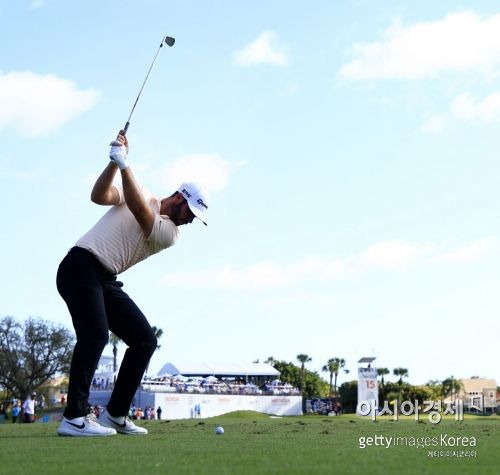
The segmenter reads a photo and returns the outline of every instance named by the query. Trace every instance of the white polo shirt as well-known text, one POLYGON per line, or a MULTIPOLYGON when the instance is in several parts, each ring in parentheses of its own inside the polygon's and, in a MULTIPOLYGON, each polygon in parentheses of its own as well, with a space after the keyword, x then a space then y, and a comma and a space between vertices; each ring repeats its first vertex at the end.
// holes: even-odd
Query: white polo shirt
POLYGON ((160 201, 154 197, 146 190, 142 189, 143 195, 155 216, 153 227, 150 235, 146 237, 134 216, 125 203, 122 186, 116 186, 120 196, 120 204, 111 207, 97 223, 81 238, 77 241, 76 246, 83 248, 94 254, 101 264, 108 270, 114 274, 120 274, 132 266, 152 255, 175 244, 179 234, 177 226, 165 215, 160 215, 160 201))
POLYGON ((29 397, 28 397, 23 404, 23 409, 26 414, 29 414, 34 415, 35 411, 35 401, 29 397))

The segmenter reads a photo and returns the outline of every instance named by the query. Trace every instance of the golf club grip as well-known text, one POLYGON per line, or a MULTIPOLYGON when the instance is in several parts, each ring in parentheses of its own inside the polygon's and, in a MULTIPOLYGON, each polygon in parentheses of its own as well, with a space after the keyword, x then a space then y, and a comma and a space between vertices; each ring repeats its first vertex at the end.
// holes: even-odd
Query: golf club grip
POLYGON ((125 136, 130 124, 130 123, 131 122, 127 121, 123 130, 123 134, 121 135, 125 136))

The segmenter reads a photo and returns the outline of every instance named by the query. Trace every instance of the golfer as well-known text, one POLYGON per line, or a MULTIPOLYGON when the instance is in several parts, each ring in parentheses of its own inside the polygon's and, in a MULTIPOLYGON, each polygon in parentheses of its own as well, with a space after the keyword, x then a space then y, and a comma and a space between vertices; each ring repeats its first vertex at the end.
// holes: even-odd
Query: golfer
POLYGON ((72 248, 60 264, 57 275, 57 287, 70 312, 77 339, 72 358, 66 408, 57 431, 60 436, 104 436, 117 434, 147 434, 147 429, 137 426, 127 417, 131 403, 149 361, 157 346, 157 339, 146 318, 134 302, 124 291, 122 282, 117 280, 117 275, 150 256, 173 245, 178 237, 178 227, 192 222, 195 216, 206 224, 206 199, 199 187, 192 183, 185 183, 172 195, 160 200, 152 196, 138 185, 127 160, 128 144, 126 137, 121 132, 111 144, 110 161, 95 183, 90 199, 97 204, 111 206, 107 213, 72 248), (126 343, 127 348, 106 410, 101 413, 98 419, 87 411, 90 386, 102 352, 109 339, 109 330, 126 343), (113 186, 113 180, 120 169, 122 186, 113 186))

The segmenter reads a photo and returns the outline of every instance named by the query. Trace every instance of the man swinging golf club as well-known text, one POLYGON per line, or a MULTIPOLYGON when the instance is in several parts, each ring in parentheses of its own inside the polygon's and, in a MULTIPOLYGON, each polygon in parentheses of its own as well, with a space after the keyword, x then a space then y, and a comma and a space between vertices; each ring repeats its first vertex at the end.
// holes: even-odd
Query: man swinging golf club
POLYGON ((134 302, 122 289, 123 284, 116 280, 118 274, 154 254, 173 245, 178 237, 178 226, 190 223, 196 217, 206 224, 206 199, 200 188, 194 183, 185 183, 172 195, 160 200, 152 196, 138 185, 127 160, 128 142, 122 130, 111 144, 110 161, 95 183, 90 199, 97 204, 112 206, 109 210, 72 248, 60 264, 57 275, 57 287, 70 312, 77 339, 72 358, 68 389, 67 404, 62 421, 57 431, 60 436, 104 436, 117 434, 147 434, 147 429, 135 425, 127 416, 132 401, 148 363, 157 346, 157 339, 146 318, 134 302), (108 341, 110 330, 128 345, 107 408, 97 419, 87 413, 90 386, 102 352, 108 341), (120 169, 122 186, 113 186, 113 179, 120 169))

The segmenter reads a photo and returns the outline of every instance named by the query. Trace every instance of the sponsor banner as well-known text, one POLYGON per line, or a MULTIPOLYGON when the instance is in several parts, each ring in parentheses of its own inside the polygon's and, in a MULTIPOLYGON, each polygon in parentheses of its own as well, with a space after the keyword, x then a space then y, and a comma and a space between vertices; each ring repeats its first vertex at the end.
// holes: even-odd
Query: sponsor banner
MULTIPOLYGON (((365 401, 370 404, 374 407, 378 408, 378 390, 377 371, 375 367, 364 368, 360 367, 358 370, 358 409, 359 407, 359 402, 365 401)), ((357 411, 359 415, 359 411, 357 410, 357 411)))
POLYGON ((273 398, 271 402, 273 403, 271 404, 283 404, 287 405, 290 404, 291 401, 290 398, 273 398))
POLYGON ((225 396, 201 394, 169 394, 148 392, 146 399, 144 391, 137 391, 134 400, 135 405, 139 406, 138 401, 150 401, 142 404, 162 408, 162 419, 179 419, 212 417, 230 412, 242 410, 251 410, 273 415, 302 415, 302 396, 296 396, 278 397, 274 396, 230 395, 225 396))

